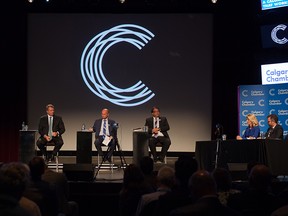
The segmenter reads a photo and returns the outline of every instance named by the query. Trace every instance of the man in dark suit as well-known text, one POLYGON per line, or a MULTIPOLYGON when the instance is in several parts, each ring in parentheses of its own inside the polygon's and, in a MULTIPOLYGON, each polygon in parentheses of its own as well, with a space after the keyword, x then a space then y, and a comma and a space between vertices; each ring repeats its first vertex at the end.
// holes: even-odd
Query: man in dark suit
POLYGON ((275 114, 270 114, 267 116, 267 120, 269 127, 265 135, 266 139, 278 139, 283 140, 283 127, 279 124, 278 123, 278 116, 275 114))
POLYGON ((117 140, 117 131, 118 127, 117 123, 113 120, 109 118, 109 110, 105 108, 106 109, 102 109, 101 114, 102 118, 100 119, 96 119, 95 121, 92 129, 95 133, 95 141, 94 143, 99 155, 103 157, 102 145, 103 141, 109 141, 108 145, 109 147, 107 154, 103 159, 104 160, 103 162, 107 161, 111 163, 111 157, 115 148, 117 140))
POLYGON ((153 107, 151 110, 152 117, 146 118, 145 126, 149 127, 148 128, 148 133, 151 137, 149 139, 149 147, 154 160, 154 162, 161 161, 159 162, 164 162, 164 159, 171 144, 171 141, 167 131, 171 128, 170 127, 168 121, 166 117, 160 116, 160 109, 157 107, 153 107), (156 146, 157 143, 161 143, 162 145, 161 153, 160 153, 159 157, 157 157, 156 146))
POLYGON ((36 143, 37 146, 40 150, 47 160, 49 159, 47 154, 46 147, 47 143, 52 142, 55 144, 50 160, 54 160, 55 157, 57 153, 61 148, 64 143, 62 137, 62 135, 65 131, 65 126, 61 116, 54 115, 55 110, 54 109, 54 105, 50 104, 49 103, 46 107, 46 115, 41 116, 38 127, 38 131, 40 135, 40 136, 36 143))

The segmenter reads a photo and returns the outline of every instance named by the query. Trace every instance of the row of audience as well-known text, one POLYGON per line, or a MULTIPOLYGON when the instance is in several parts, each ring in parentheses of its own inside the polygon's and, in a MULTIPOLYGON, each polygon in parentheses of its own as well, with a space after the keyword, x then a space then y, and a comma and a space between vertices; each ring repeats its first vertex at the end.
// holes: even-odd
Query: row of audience
MULTIPOLYGON (((219 215, 226 216, 275 216, 288 215, 288 188, 286 188, 278 194, 274 193, 271 187, 273 177, 268 167, 259 163, 249 163, 247 167, 247 186, 240 188, 233 184, 229 170, 222 168, 215 168, 210 174, 208 171, 199 169, 197 161, 193 156, 185 155, 178 158, 175 163, 174 167, 163 165, 158 171, 154 171, 154 163, 151 157, 143 157, 139 166, 132 164, 128 165, 124 171, 123 182, 122 188, 119 194, 119 216, 160 216, 165 215, 176 216, 180 215, 207 216, 219 215)), ((42 157, 34 157, 28 165, 20 162, 14 162, 2 164, 0 168, 0 215, 10 216, 14 215, 25 216, 79 216, 79 207, 77 203, 73 201, 69 201, 68 181, 64 173, 58 173, 48 168, 42 157)))
POLYGON ((273 216, 288 215, 288 188, 283 191, 279 194, 275 194, 272 190, 271 185, 273 178, 268 167, 259 163, 249 163, 247 167, 247 186, 243 187, 237 187, 233 184, 230 171, 224 168, 216 168, 210 173, 205 170, 199 170, 197 162, 192 156, 180 156, 176 162, 174 168, 165 165, 160 168, 158 172, 153 171, 153 161, 148 157, 144 157, 139 166, 132 164, 128 165, 124 172, 123 186, 119 198, 119 211, 121 216, 160 216, 165 215, 176 216, 180 215, 207 216, 219 215, 224 216, 273 216))
POLYGON ((7 216, 78 216, 79 211, 77 202, 69 201, 69 192, 68 181, 65 174, 49 169, 46 164, 44 158, 35 156, 28 164, 20 162, 3 163, 0 168, 0 215, 7 216))

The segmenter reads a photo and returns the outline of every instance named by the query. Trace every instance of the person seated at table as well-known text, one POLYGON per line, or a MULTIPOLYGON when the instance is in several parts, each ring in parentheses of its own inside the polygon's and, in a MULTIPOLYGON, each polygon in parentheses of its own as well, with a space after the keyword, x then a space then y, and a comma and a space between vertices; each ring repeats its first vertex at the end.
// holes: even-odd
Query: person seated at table
POLYGON ((259 137, 260 135, 260 130, 259 123, 256 116, 252 113, 250 113, 246 115, 247 126, 242 136, 238 135, 236 137, 237 140, 248 139, 255 139, 259 137))
POLYGON ((279 124, 278 120, 278 116, 275 114, 270 114, 267 116, 267 120, 269 127, 267 130, 267 132, 265 134, 265 138, 268 139, 274 139, 283 140, 283 127, 279 124))

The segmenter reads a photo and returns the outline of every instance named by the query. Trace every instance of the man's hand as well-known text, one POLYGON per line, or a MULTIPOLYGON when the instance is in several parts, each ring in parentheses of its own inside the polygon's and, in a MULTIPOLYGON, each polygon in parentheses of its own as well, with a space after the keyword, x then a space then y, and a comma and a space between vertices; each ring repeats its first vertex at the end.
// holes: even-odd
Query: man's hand
POLYGON ((159 128, 153 128, 152 131, 152 133, 157 134, 159 132, 159 128))

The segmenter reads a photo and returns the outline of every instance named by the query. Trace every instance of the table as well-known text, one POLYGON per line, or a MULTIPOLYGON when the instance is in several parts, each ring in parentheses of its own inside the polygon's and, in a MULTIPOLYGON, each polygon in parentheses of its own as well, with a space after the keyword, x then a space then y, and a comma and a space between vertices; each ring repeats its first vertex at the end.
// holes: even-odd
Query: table
POLYGON ((148 146, 149 136, 148 138, 148 133, 143 131, 133 131, 133 163, 137 165, 139 165, 141 159, 145 156, 149 156, 148 146))
MULTIPOLYGON (((288 175, 288 145, 281 140, 263 139, 256 139, 252 140, 233 140, 219 141, 218 144, 219 148, 218 155, 218 167, 227 167, 227 163, 247 163, 255 161, 265 164, 269 167, 273 175, 288 175)), ((213 140, 211 141, 196 141, 195 152, 195 156, 199 164, 199 168, 204 169, 211 171, 215 168, 216 157, 217 141, 213 140)))
POLYGON ((19 133, 20 138, 19 151, 18 153, 19 157, 19 161, 23 162, 28 164, 31 159, 35 156, 36 156, 36 145, 35 147, 36 139, 36 134, 37 130, 20 130, 19 133))
POLYGON ((76 161, 77 164, 91 164, 92 162, 92 138, 93 132, 89 131, 77 131, 77 137, 76 161))

